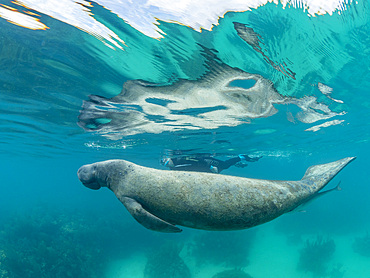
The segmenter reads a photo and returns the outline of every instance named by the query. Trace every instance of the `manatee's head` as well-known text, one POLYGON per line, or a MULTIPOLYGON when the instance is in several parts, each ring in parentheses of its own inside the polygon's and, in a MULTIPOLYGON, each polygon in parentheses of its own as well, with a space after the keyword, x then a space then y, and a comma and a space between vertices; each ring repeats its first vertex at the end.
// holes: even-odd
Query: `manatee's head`
POLYGON ((95 163, 86 165, 80 167, 77 173, 79 180, 87 187, 91 189, 97 190, 104 186, 99 179, 98 169, 99 167, 98 163, 95 163))
POLYGON ((116 183, 122 180, 127 172, 127 168, 130 168, 132 163, 122 160, 109 160, 107 161, 99 162, 82 166, 77 173, 79 180, 87 187, 91 189, 97 190, 102 187, 106 187, 110 188, 111 182, 116 183))

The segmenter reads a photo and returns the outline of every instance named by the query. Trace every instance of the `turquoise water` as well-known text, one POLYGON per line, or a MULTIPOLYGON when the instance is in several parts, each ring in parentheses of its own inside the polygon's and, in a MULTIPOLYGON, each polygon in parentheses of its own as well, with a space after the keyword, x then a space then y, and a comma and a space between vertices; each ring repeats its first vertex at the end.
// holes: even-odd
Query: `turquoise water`
POLYGON ((1 158, 0 215, 0 277, 211 277, 224 270, 235 270, 234 275, 225 273, 216 277, 244 277, 240 269, 253 277, 369 277, 370 240, 369 235, 369 146, 370 28, 369 1, 350 2, 341 12, 313 16, 299 8, 271 3, 243 12, 227 12, 210 28, 200 29, 159 18, 156 23, 158 33, 137 27, 146 20, 143 9, 136 26, 129 16, 120 18, 109 8, 97 3, 78 5, 91 11, 88 18, 76 17, 81 21, 93 18, 117 35, 108 37, 96 27, 96 33, 65 21, 41 8, 28 8, 9 1, 1 1, 0 18, 0 112, 1 121, 0 154, 1 158), (181 234, 162 234, 147 230, 135 221, 109 190, 92 191, 84 187, 77 178, 77 169, 84 164, 110 159, 124 159, 141 165, 164 170, 159 159, 180 149, 186 154, 211 153, 223 160, 242 153, 264 157, 244 168, 231 167, 221 174, 263 179, 284 180, 300 180, 308 166, 329 162, 349 156, 358 156, 356 160, 343 170, 327 187, 333 188, 341 181, 341 189, 316 200, 303 212, 290 213, 268 223, 245 231, 229 232, 206 232, 185 228, 181 234), (21 27, 5 16, 2 9, 10 10, 9 6, 23 14, 31 11, 48 29, 37 30, 21 27))

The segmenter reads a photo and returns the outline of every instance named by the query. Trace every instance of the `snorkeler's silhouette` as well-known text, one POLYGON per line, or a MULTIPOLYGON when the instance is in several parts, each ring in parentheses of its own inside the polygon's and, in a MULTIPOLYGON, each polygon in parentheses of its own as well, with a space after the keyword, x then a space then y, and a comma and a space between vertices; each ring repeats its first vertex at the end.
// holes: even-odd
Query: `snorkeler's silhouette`
POLYGON ((210 155, 212 154, 196 154, 190 155, 170 158, 164 158, 161 160, 161 164, 168 167, 172 170, 185 171, 208 172, 213 173, 219 173, 224 170, 230 168, 228 167, 234 166, 243 168, 247 166, 246 161, 251 162, 259 161, 258 160, 263 157, 250 157, 247 155, 240 155, 224 161, 215 158, 210 155))

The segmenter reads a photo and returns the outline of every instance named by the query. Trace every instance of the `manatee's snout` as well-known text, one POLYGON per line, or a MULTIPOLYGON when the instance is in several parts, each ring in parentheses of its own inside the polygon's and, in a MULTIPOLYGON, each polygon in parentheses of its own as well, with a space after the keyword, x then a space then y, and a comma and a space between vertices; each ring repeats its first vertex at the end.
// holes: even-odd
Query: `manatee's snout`
POLYGON ((78 177, 81 182, 88 188, 96 190, 101 188, 96 177, 96 166, 93 164, 89 164, 91 165, 85 165, 79 168, 79 169, 77 172, 78 177))

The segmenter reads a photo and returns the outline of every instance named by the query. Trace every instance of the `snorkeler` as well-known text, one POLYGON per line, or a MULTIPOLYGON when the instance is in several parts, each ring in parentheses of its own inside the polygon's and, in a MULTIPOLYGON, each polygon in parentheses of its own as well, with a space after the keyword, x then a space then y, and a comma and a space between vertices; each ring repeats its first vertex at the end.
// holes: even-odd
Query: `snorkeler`
POLYGON ((170 168, 171 170, 186 171, 208 172, 213 173, 219 173, 224 170, 232 166, 243 168, 247 166, 246 161, 250 162, 254 162, 258 161, 261 157, 250 157, 247 155, 239 155, 236 157, 224 161, 214 158, 209 154, 195 154, 193 155, 176 157, 172 158, 163 158, 160 163, 165 166, 170 168))

